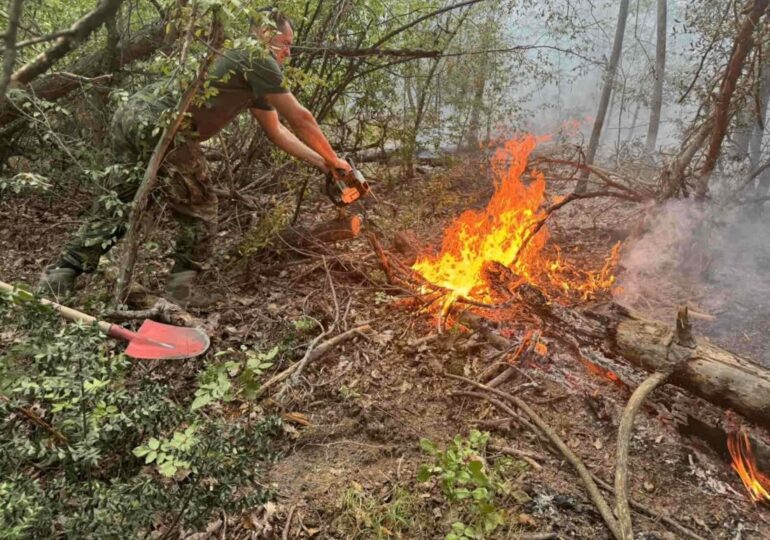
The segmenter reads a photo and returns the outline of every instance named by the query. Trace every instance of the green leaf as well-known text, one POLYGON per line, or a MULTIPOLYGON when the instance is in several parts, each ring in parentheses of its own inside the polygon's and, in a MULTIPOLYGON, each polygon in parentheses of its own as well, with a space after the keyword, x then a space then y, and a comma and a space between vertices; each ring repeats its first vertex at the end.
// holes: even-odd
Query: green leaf
POLYGON ((146 455, 150 452, 150 449, 146 446, 139 446, 135 448, 134 448, 132 452, 136 457, 142 457, 146 455))
POLYGON ((279 346, 274 346, 271 350, 261 356, 262 361, 269 361, 274 359, 277 355, 280 349, 279 346))
POLYGON ((428 465, 422 464, 418 470, 417 481, 420 482, 425 482, 431 478, 431 470, 428 465))
POLYGON ((459 488, 455 490, 454 491, 454 495, 455 499, 459 500, 463 500, 468 498, 471 497, 471 493, 468 489, 464 488, 459 488))
POLYGON ((148 453, 145 460, 145 464, 148 464, 154 461, 158 455, 158 453, 157 452, 153 450, 148 453))
POLYGON ((191 411, 194 411, 203 407, 207 405, 212 402, 212 396, 207 393, 197 395, 191 405, 191 411))
POLYGON ((481 501, 485 500, 489 497, 489 493, 487 489, 483 487, 478 487, 472 491, 473 498, 477 501, 481 501))
POLYGON ((155 438, 151 438, 148 443, 148 447, 152 450, 157 450, 160 446, 160 442, 159 440, 155 438))
POLYGON ((425 438, 421 438, 419 443, 422 450, 427 453, 432 455, 436 453, 437 448, 434 442, 429 439, 425 438))
POLYGON ((176 473, 178 469, 176 465, 173 461, 167 461, 158 468, 160 473, 164 476, 168 477, 172 477, 176 473))

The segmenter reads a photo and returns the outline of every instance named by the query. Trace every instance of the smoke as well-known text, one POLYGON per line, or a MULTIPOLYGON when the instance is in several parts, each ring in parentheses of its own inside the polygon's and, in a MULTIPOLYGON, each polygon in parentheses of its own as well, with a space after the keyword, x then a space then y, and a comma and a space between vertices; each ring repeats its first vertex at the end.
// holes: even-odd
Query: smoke
POLYGON ((750 356, 761 363, 770 366, 770 334, 766 331, 770 314, 770 223, 767 217, 754 213, 747 207, 724 208, 714 204, 699 203, 692 200, 675 200, 648 209, 642 226, 625 245, 621 257, 616 298, 620 303, 636 309, 649 316, 670 322, 678 306, 686 304, 695 311, 715 318, 702 317, 696 321, 697 332, 712 338, 722 346, 750 356))

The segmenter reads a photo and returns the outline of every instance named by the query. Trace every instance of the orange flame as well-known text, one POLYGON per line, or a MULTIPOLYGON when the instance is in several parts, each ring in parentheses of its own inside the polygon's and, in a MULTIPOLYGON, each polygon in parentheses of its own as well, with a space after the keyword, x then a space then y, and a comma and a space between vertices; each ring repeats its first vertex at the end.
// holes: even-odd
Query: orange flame
POLYGON ((752 500, 756 502, 770 502, 770 478, 758 470, 751 446, 748 436, 743 429, 735 433, 729 433, 727 441, 728 448, 733 461, 732 465, 734 470, 738 473, 752 500))
POLYGON ((527 135, 509 141, 493 155, 492 162, 495 184, 495 192, 484 210, 466 210, 445 231, 440 252, 436 256, 426 255, 417 260, 412 268, 428 281, 448 291, 444 309, 460 296, 490 302, 492 293, 486 271, 492 263, 498 263, 510 269, 519 279, 537 286, 551 296, 557 295, 573 295, 586 300, 598 291, 610 289, 615 279, 612 273, 618 259, 620 244, 615 246, 603 269, 598 272, 585 272, 563 260, 557 246, 555 255, 549 256, 543 252, 549 238, 548 228, 542 224, 548 215, 544 207, 546 183, 542 171, 531 171, 532 180, 527 186, 520 179, 526 168, 528 158, 537 143, 545 139, 527 135))

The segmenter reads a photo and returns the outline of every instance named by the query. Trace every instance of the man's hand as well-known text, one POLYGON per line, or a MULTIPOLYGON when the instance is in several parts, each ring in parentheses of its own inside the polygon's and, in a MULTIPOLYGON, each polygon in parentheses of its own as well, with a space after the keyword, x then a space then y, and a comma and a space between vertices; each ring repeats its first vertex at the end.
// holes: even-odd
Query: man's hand
POLYGON ((345 160, 335 156, 335 160, 330 164, 326 165, 335 177, 344 176, 351 172, 352 168, 350 164, 345 160), (342 174, 339 173, 342 171, 342 174))

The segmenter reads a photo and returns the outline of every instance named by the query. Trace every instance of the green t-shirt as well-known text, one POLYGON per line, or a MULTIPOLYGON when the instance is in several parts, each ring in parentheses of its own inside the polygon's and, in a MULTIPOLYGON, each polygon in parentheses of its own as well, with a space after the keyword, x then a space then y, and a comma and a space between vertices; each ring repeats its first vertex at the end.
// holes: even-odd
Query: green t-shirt
POLYGON ((288 91, 283 85, 283 78, 279 65, 272 56, 261 57, 258 53, 251 53, 241 50, 225 49, 209 69, 209 77, 212 86, 218 90, 217 94, 211 97, 203 105, 191 107, 189 111, 192 117, 194 128, 198 132, 200 141, 204 141, 215 135, 240 113, 250 107, 265 110, 274 110, 263 97, 268 94, 288 93, 288 91))

